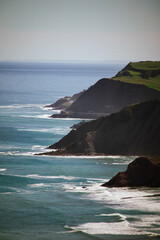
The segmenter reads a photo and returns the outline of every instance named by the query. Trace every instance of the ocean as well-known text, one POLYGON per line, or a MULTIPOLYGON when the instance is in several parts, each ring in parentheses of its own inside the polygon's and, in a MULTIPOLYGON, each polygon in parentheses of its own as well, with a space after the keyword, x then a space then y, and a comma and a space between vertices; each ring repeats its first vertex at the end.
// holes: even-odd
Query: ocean
POLYGON ((47 151, 46 147, 56 142, 69 132, 72 125, 78 123, 81 119, 53 119, 49 117, 54 111, 43 106, 54 102, 61 97, 69 96, 88 88, 101 78, 113 76, 124 67, 125 63, 31 63, 0 63, 0 240, 76 240, 92 240, 97 239, 122 240, 135 240, 160 239, 160 225, 159 188, 105 188, 100 185, 104 183, 117 173, 126 170, 127 166, 135 157, 122 156, 92 157, 74 156, 64 157, 38 156, 33 154, 47 151))

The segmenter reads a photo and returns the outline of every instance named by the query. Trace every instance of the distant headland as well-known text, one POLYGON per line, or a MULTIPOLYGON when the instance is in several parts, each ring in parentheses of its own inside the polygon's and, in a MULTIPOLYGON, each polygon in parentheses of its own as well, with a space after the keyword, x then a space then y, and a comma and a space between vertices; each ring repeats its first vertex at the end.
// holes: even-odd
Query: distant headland
POLYGON ((99 117, 108 115, 114 112, 118 111, 127 106, 131 104, 137 103, 155 98, 160 100, 160 61, 152 62, 154 61, 148 61, 142 62, 129 63, 126 67, 116 74, 116 76, 111 78, 104 78, 100 80, 93 85, 89 89, 74 95, 71 97, 66 97, 59 99, 56 103, 49 105, 50 108, 62 110, 60 114, 53 114, 52 117, 55 118, 64 118, 68 117, 75 118, 86 118, 95 119, 99 117))

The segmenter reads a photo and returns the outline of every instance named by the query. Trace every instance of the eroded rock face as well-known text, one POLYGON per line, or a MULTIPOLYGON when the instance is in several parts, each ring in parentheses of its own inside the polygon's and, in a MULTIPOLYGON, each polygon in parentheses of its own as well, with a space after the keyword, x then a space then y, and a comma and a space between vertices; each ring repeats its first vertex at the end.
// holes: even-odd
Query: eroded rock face
POLYGON ((136 187, 140 186, 155 187, 160 187, 160 157, 139 157, 129 164, 127 169, 125 172, 121 172, 119 173, 106 183, 101 186, 108 187, 136 187))
POLYGON ((75 130, 73 130, 58 142, 48 148, 53 149, 64 149, 64 154, 87 154, 89 155, 94 154, 117 155, 133 155, 137 156, 146 155, 160 155, 160 101, 154 100, 130 106, 116 113, 114 113, 108 116, 99 118, 99 119, 88 122, 79 127, 75 130))
POLYGON ((155 98, 160 99, 160 93, 157 91, 146 87, 146 86, 142 85, 127 83, 110 79, 105 78, 100 80, 97 83, 92 86, 82 95, 69 107, 68 107, 67 111, 72 112, 78 113, 83 112, 88 112, 101 113, 101 116, 104 115, 112 113, 120 110, 128 105, 140 102, 149 100, 155 98))
POLYGON ((85 90, 83 91, 73 95, 72 97, 68 96, 58 99, 55 103, 45 106, 46 107, 50 107, 55 110, 57 109, 60 110, 64 110, 66 109, 75 101, 85 92, 85 90))
MULTIPOLYGON (((132 104, 141 102, 156 98, 160 100, 160 92, 149 88, 143 85, 127 83, 110 79, 105 78, 100 80, 95 84, 78 97, 75 101, 70 101, 73 99, 67 100, 65 99, 65 107, 68 103, 68 107, 64 108, 64 103, 63 105, 64 112, 57 115, 55 114, 51 116, 54 118, 61 117, 88 118, 92 119, 96 119, 101 116, 105 116, 114 112, 116 112, 129 105, 132 104)), ((57 103, 53 107, 57 109, 57 103)), ((62 106, 58 105, 61 110, 62 106)))
POLYGON ((55 103, 49 106, 55 109, 64 110, 59 114, 53 114, 52 117, 55 118, 65 118, 69 117, 78 118, 85 118, 96 119, 99 117, 108 115, 112 113, 120 110, 128 105, 150 100, 155 98, 160 100, 160 91, 158 91, 159 87, 158 85, 155 85, 155 81, 160 77, 160 61, 146 61, 144 62, 130 63, 123 69, 113 78, 103 78, 98 81, 92 86, 86 90, 71 97, 66 97, 59 100, 55 103), (151 79, 155 77, 156 79, 151 79))

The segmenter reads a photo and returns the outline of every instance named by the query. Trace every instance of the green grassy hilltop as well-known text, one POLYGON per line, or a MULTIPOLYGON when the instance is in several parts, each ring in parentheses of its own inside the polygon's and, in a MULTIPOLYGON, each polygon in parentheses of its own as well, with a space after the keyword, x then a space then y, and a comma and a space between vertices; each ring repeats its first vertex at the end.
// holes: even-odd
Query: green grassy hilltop
POLYGON ((121 81, 129 83, 140 84, 142 84, 150 88, 160 91, 160 61, 142 61, 140 62, 131 62, 114 77, 112 79, 121 81))

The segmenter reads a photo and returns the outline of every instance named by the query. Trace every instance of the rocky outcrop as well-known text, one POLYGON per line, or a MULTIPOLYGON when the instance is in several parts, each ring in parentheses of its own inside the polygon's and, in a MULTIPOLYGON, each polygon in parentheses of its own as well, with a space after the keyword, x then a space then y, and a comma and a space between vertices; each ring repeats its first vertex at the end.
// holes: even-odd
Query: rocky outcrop
POLYGON ((75 130, 79 127, 86 123, 86 121, 82 120, 82 121, 78 123, 71 126, 70 128, 75 130))
POLYGON ((44 107, 50 107, 55 110, 64 110, 66 109, 75 101, 85 92, 85 90, 81 92, 73 95, 72 97, 67 96, 63 98, 61 98, 54 103, 46 106, 44 107))
MULTIPOLYGON (((75 130, 73 130, 67 135, 58 142, 54 144, 49 147, 51 149, 58 149, 60 155, 67 154, 86 154, 90 155, 94 154, 117 155, 160 155, 160 102, 157 100, 153 100, 129 106, 116 113, 114 113, 108 116, 99 118, 99 119, 88 122, 79 127, 75 130)), ((50 154, 58 154, 54 152, 50 154)))
POLYGON ((136 187, 140 186, 155 187, 160 187, 160 157, 139 157, 129 164, 127 169, 125 172, 121 172, 119 173, 106 183, 101 186, 108 187, 136 187))

